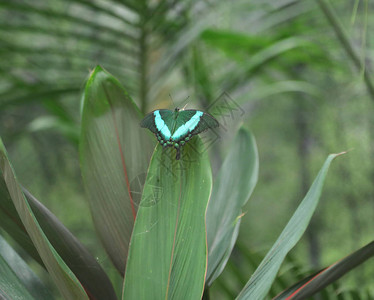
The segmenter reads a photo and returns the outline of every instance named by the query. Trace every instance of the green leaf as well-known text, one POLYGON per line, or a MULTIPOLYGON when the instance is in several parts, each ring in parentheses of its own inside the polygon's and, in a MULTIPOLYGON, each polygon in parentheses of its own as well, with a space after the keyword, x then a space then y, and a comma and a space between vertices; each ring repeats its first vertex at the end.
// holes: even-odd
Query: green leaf
POLYGON ((29 299, 34 299, 29 292, 6 262, 0 254, 0 257, 0 299, 22 299, 20 300, 29 299))
POLYGON ((321 194, 324 181, 330 164, 334 158, 341 154, 333 154, 329 155, 313 183, 307 194, 282 232, 255 272, 237 297, 238 300, 245 299, 264 299, 268 292, 284 259, 287 254, 296 244, 304 233, 317 206, 321 194))
POLYGON ((334 282, 344 275, 364 262, 370 258, 374 256, 374 241, 363 247, 346 257, 340 260, 328 267, 314 274, 307 277, 294 285, 274 298, 274 300, 281 299, 289 299, 296 300, 307 299, 316 293, 320 291, 330 284, 334 282))
POLYGON ((224 268, 235 244, 239 229, 240 221, 242 214, 242 208, 249 198, 257 182, 259 165, 257 149, 254 137, 246 129, 241 128, 214 182, 212 194, 208 207, 206 219, 207 219, 208 260, 207 281, 209 285, 220 275, 224 268))
POLYGON ((73 272, 80 282, 89 296, 97 300, 102 299, 104 300, 117 299, 117 298, 112 285, 106 274, 96 260, 68 229, 44 206, 27 191, 24 189, 24 193, 44 233, 52 245, 64 261, 73 272))
POLYGON ((40 264, 43 265, 43 263, 40 257, 21 220, 15 207, 9 192, 1 170, 0 171, 0 227, 4 229, 28 254, 40 264))
MULTIPOLYGON (((116 299, 115 293, 108 277, 96 260, 59 220, 42 204, 27 191, 24 188, 23 192, 41 228, 51 244, 60 256, 77 277, 88 293, 98 299, 116 299)), ((0 224, 9 235, 27 252, 35 259, 44 266, 41 259, 20 218, 8 192, 3 176, 0 177, 0 224)))
POLYGON ((22 292, 25 287, 30 294, 26 293, 24 298, 27 299, 31 298, 31 294, 35 299, 44 300, 54 299, 52 295, 42 282, 30 268, 26 263, 4 239, 0 235, 0 272, 1 276, 0 281, 0 297, 2 292, 6 292, 7 295, 11 295, 13 299, 17 297, 17 292, 22 292), (12 289, 15 285, 19 285, 20 282, 23 286, 19 286, 13 290, 12 289), (7 285, 5 287, 5 281, 7 281, 7 285))
POLYGON ((15 207, 26 230, 37 250, 46 268, 63 296, 68 299, 88 299, 87 295, 75 276, 67 266, 50 243, 45 235, 33 213, 31 208, 22 191, 22 189, 15 175, 12 167, 8 159, 5 147, 0 139, 0 168, 15 207))
POLYGON ((200 138, 196 137, 184 146, 181 160, 175 160, 175 150, 170 148, 163 150, 161 146, 157 146, 151 161, 144 190, 131 241, 122 299, 185 299, 187 294, 189 299, 201 299, 203 293, 206 268, 207 254, 205 220, 205 213, 212 186, 211 168, 207 155, 203 151, 203 146, 200 138))
POLYGON ((126 91, 114 77, 98 66, 91 74, 86 86, 84 98, 81 130, 80 151, 81 170, 95 226, 106 250, 117 269, 123 274, 124 273, 129 244, 135 217, 152 149, 151 142, 147 132, 139 126, 142 116, 126 91))

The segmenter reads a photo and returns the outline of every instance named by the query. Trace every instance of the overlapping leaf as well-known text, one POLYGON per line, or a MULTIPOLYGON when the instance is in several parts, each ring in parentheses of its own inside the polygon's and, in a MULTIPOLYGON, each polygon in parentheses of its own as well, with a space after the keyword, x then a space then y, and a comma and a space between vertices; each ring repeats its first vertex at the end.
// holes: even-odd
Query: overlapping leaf
POLYGON ((266 296, 283 261, 288 252, 292 249, 299 240, 306 229, 318 203, 321 194, 324 181, 329 167, 332 161, 338 154, 329 155, 312 185, 307 194, 282 232, 257 269, 243 289, 237 297, 238 300, 247 299, 265 299, 266 296))
POLYGON ((26 263, 4 239, 0 236, 0 288, 0 299, 3 295, 6 300, 11 295, 13 300, 14 298, 21 299, 31 299, 32 297, 39 300, 49 300, 53 298, 53 296, 42 282, 30 268, 26 263), (21 297, 20 294, 24 294, 21 297))
POLYGON ((15 299, 13 298, 24 300, 28 300, 35 299, 29 292, 18 277, 14 273, 13 271, 8 265, 1 255, 0 256, 0 299, 15 299))
POLYGON ((24 189, 24 193, 44 233, 52 245, 64 261, 73 272, 80 282, 91 299, 104 300, 117 299, 114 290, 110 281, 106 274, 96 260, 86 249, 56 217, 44 206, 27 191, 24 189))
POLYGON ((211 170, 207 155, 203 151, 202 141, 197 137, 184 146, 181 161, 175 161, 175 149, 162 150, 161 146, 157 146, 151 161, 137 218, 132 236, 124 286, 123 299, 201 299, 203 291, 206 270, 207 254, 205 223, 205 213, 212 186, 211 170))
POLYGON ((80 157, 82 174, 95 226, 109 256, 118 270, 124 273, 129 243, 148 164, 152 148, 148 133, 139 126, 142 116, 125 90, 115 78, 98 66, 91 74, 86 86, 84 98, 80 146, 80 157))
POLYGON ((0 172, 0 225, 23 249, 34 259, 39 263, 43 264, 41 259, 26 230, 20 218, 14 205, 10 195, 5 181, 1 170, 0 172))
POLYGON ((374 257, 374 242, 372 242, 358 250, 328 267, 302 280, 291 287, 274 298, 274 300, 279 300, 283 299, 296 300, 307 299, 324 288, 338 279, 370 258, 374 257))
MULTIPOLYGON (((51 244, 59 255, 74 273, 89 295, 95 299, 115 299, 116 297, 112 286, 107 276, 96 260, 59 220, 42 204, 27 191, 23 188, 23 192, 41 228, 51 244)), ((19 245, 36 260, 43 265, 42 261, 20 218, 9 194, 4 180, 2 175, 0 179, 0 224, 19 245)))
POLYGON ((213 189, 207 212, 207 222, 208 260, 207 283, 210 284, 219 276, 226 264, 237 238, 243 205, 247 202, 255 186, 258 176, 258 155, 255 141, 253 136, 246 129, 241 128, 238 133, 233 145, 222 166, 214 183, 213 189))
MULTIPOLYGON (((50 242, 64 261, 74 273, 90 295, 95 296, 95 299, 115 299, 115 294, 112 286, 107 276, 95 259, 86 249, 71 233, 48 209, 24 189, 23 191, 30 206, 38 221, 40 226, 50 242)), ((0 177, 0 226, 29 254, 37 261, 43 265, 42 261, 20 218, 8 192, 3 176, 0 177)))
POLYGON ((9 193, 23 225, 31 239, 41 258, 46 268, 63 296, 68 299, 88 299, 87 295, 80 283, 55 250, 44 233, 35 217, 29 204, 24 195, 15 175, 11 165, 9 162, 5 148, 1 140, 0 141, 0 168, 6 184, 9 193))

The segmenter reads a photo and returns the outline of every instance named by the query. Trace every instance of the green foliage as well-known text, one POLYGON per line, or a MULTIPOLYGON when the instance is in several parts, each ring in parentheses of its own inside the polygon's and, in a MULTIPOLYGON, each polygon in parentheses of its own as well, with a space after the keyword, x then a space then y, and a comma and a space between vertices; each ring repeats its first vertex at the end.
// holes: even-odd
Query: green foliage
MULTIPOLYGON (((0 141, 0 168, 9 193, 14 205, 27 233, 32 241, 50 275, 54 280, 62 295, 67 298, 76 299, 88 299, 88 297, 74 274, 69 269, 66 264, 50 243, 39 224, 30 206, 14 173, 11 165, 8 159, 6 151, 2 141, 0 141)), ((11 284, 7 286, 11 288, 11 284)))
POLYGON ((122 299, 183 299, 187 296, 192 299, 200 299, 203 294, 207 260, 207 252, 205 214, 212 187, 212 177, 209 160, 206 153, 201 155, 205 150, 200 138, 196 137, 186 145, 180 161, 175 161, 172 148, 165 150, 158 144, 151 160, 132 236, 126 272, 122 299))
POLYGON ((339 154, 335 154, 328 157, 312 185, 309 191, 274 244, 240 294, 237 299, 263 299, 268 292, 272 283, 273 282, 281 264, 289 251, 294 247, 304 233, 317 206, 328 169, 332 160, 339 154))
POLYGON ((214 184, 213 189, 206 216, 207 229, 208 257, 207 284, 209 285, 220 275, 226 264, 230 256, 236 241, 241 221, 243 215, 242 208, 250 197, 257 182, 259 165, 257 149, 254 137, 246 130, 241 128, 238 133, 233 145, 230 150, 217 175, 214 184))
MULTIPOLYGON (((181 161, 176 161, 170 156, 172 149, 163 150, 158 144, 151 160, 140 202, 135 202, 128 178, 146 165, 148 137, 133 136, 127 132, 139 131, 139 116, 136 107, 118 82, 98 66, 92 73, 87 83, 83 106, 81 145, 81 165, 89 199, 94 202, 92 213, 105 247, 119 272, 126 272, 121 299, 133 298, 144 299, 155 298, 178 299, 188 294, 193 299, 201 299, 204 289, 206 273, 210 269, 208 280, 211 284, 223 269, 236 241, 241 208, 250 195, 256 182, 258 165, 254 139, 245 129, 240 130, 234 146, 222 168, 214 189, 212 205, 207 206, 211 194, 212 180, 208 157, 198 136, 186 145, 181 161), (237 162, 249 149, 248 164, 237 162), (116 242, 119 236, 123 236, 122 245, 116 242), (206 229, 205 216, 207 208, 208 225, 206 229), (228 198, 234 202, 226 207, 228 198), (239 175, 241 180, 230 181, 239 175), (120 197, 116 202, 108 200, 120 197), (118 176, 114 171, 118 165, 118 176), (109 164, 115 158, 119 161, 109 164), (122 141, 120 137, 129 136, 122 141), (126 266, 119 264, 127 261, 126 266), (117 214, 122 214, 117 218, 113 217, 117 214)), ((6 186, 3 190, 4 200, 12 202, 25 229, 46 268, 65 299, 117 299, 110 285, 104 285, 106 278, 100 269, 95 272, 91 271, 90 255, 86 251, 52 214, 19 185, 8 159, 5 149, 2 144, 0 166, 6 186), (80 263, 82 257, 87 266, 80 263)), ((310 190, 279 238, 240 294, 237 299, 265 298, 279 268, 289 250, 295 245, 305 230, 317 205, 328 167, 335 156, 330 154, 310 190)), ((29 298, 28 292, 16 277, 19 287, 15 293, 11 282, 3 282, 3 290, 11 295, 21 293, 20 298, 29 298)), ((14 277, 4 260, 3 262, 9 281, 14 277)), ((339 270, 341 276, 349 269, 339 270)))
MULTIPOLYGON (((231 299, 237 297, 251 274, 261 265, 241 295, 248 292, 247 288, 264 273, 267 279, 256 286, 262 286, 261 297, 274 297, 282 291, 288 293, 306 282, 322 267, 353 251, 352 255, 329 267, 306 286, 305 291, 316 293, 315 283, 328 277, 333 281, 372 256, 372 246, 360 248, 371 241, 373 233, 372 186, 373 133, 372 108, 373 92, 371 30, 374 15, 368 1, 278 1, 157 1, 77 0, 27 1, 0 1, 0 134, 9 152, 9 158, 3 148, 0 188, 0 232, 27 263, 15 268, 8 254, 13 251, 7 246, 0 246, 1 271, 7 275, 0 280, 1 290, 25 299, 53 297, 86 297, 100 299, 113 299, 122 297, 124 272, 141 277, 149 263, 163 274, 176 270, 167 286, 172 298, 188 286, 200 297, 204 283, 200 276, 207 267, 204 298, 231 299), (169 253, 174 226, 164 231, 154 228, 165 236, 140 236, 132 251, 131 240, 133 231, 141 233, 147 230, 147 219, 133 218, 136 212, 160 220, 160 226, 167 224, 169 215, 175 216, 171 200, 160 208, 139 206, 143 190, 150 192, 151 173, 147 169, 154 142, 138 124, 144 114, 155 108, 183 107, 189 95, 189 106, 213 114, 222 124, 218 139, 208 151, 213 171, 213 186, 207 212, 207 245, 202 243, 201 213, 206 205, 207 195, 191 210, 197 210, 193 223, 196 227, 196 261, 187 264, 197 275, 184 281, 186 269, 180 267, 190 248, 175 247, 176 261, 170 264, 170 258, 154 259, 162 252, 169 253), (277 244, 264 260, 252 252, 243 255, 246 249, 269 249, 302 197, 308 193, 309 186, 326 154, 354 148, 331 168, 321 203, 305 236, 292 252, 298 262, 290 262, 288 252, 304 230, 315 207, 305 212, 304 224, 298 230, 295 240, 277 244), (35 277, 28 266, 35 268, 45 285, 37 283, 38 291, 32 289, 35 277), (49 210, 21 186, 20 182, 47 205, 49 210), (92 69, 84 93, 82 89, 88 71, 92 69), (83 200, 84 187, 91 212, 83 200), (250 132, 243 128, 250 128, 257 138, 256 144, 250 132), (300 266, 297 271, 287 272, 289 267, 300 266), (164 248, 157 244, 167 236, 164 248), (127 271, 128 252, 132 253, 127 271), (151 253, 148 261, 141 258, 151 253), (10 158, 18 177, 10 166, 10 158), (262 168, 257 175, 258 161, 262 168), (30 274, 31 281, 21 274, 30 274), (79 159, 83 176, 81 183, 79 159)), ((323 290, 322 299, 373 297, 372 282, 373 268, 365 263, 359 270, 323 290)), ((142 280, 134 279, 134 290, 141 291, 142 280)), ((200 158, 202 165, 207 166, 207 153, 200 158)), ((182 243, 183 237, 176 235, 176 242, 182 243)), ((212 136, 202 136, 203 144, 212 136)), ((166 154, 157 149, 154 156, 166 154)), ((184 188, 198 194, 197 188, 184 188)), ((151 168, 159 170, 153 159, 151 168)))
MULTIPOLYGON (((0 250, 1 272, 2 276, 1 278, 2 282, 0 283, 2 291, 6 291, 8 295, 22 299, 50 299, 53 297, 50 291, 30 268, 27 264, 1 236, 0 239, 0 250), (9 286, 13 288, 9 292, 8 290, 9 286)), ((6 299, 6 294, 0 293, 2 297, 6 299)))
POLYGON ((80 160, 83 180, 87 194, 95 226, 109 256, 118 270, 124 274, 127 253, 137 209, 140 199, 135 199, 131 193, 131 182, 138 179, 141 187, 145 184, 142 175, 146 173, 152 146, 147 133, 139 130, 139 125, 141 118, 141 113, 118 81, 99 66, 91 74, 86 86, 83 106, 80 145, 80 160))

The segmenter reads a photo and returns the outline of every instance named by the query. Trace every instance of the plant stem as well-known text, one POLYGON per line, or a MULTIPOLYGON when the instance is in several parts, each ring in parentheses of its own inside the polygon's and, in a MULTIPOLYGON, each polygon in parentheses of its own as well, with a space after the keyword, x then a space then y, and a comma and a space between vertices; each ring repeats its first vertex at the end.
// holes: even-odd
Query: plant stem
POLYGON ((326 0, 316 0, 322 11, 327 19, 334 30, 337 37, 346 52, 358 70, 360 71, 362 67, 364 68, 363 73, 365 83, 369 94, 374 102, 374 85, 370 77, 370 75, 367 69, 361 62, 360 58, 350 41, 348 36, 338 18, 335 13, 326 0))

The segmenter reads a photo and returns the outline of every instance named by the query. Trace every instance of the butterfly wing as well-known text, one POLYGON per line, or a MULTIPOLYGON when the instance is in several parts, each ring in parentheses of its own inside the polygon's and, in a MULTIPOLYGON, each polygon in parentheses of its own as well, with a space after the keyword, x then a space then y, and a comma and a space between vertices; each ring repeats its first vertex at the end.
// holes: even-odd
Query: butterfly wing
POLYGON ((173 112, 169 110, 163 109, 159 110, 156 110, 150 113, 142 120, 140 124, 142 128, 147 128, 154 133, 154 134, 159 135, 166 141, 170 139, 172 132, 171 134, 171 129, 173 125, 173 112))
POLYGON ((184 110, 178 112, 178 118, 177 116, 175 127, 172 133, 172 140, 176 142, 180 141, 185 139, 189 134, 194 135, 198 134, 210 128, 214 128, 219 126, 218 122, 215 118, 208 114, 201 111, 193 110, 184 110))
POLYGON ((207 113, 203 113, 202 118, 201 116, 200 121, 195 129, 194 128, 193 134, 198 134, 207 130, 210 129, 219 127, 219 123, 218 122, 214 117, 207 113))

